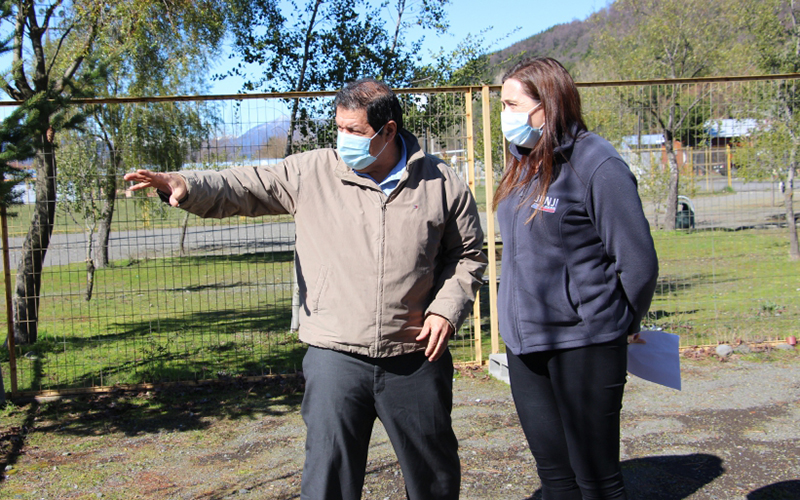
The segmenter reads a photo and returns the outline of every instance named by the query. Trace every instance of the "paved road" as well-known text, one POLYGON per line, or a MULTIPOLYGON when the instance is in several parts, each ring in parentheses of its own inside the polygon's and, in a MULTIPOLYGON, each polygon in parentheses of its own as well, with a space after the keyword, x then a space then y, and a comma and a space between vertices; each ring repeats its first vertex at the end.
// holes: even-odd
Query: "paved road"
MULTIPOLYGON (((289 251, 293 250, 294 234, 294 222, 286 223, 270 223, 224 226, 220 225, 191 227, 187 229, 185 246, 189 251, 207 254, 228 253, 245 253, 279 251, 289 251)), ((151 258, 178 255, 181 229, 154 229, 116 232, 112 233, 109 246, 110 260, 151 258)), ((45 259, 45 266, 61 265, 84 261, 86 236, 82 233, 71 233, 67 234, 54 234, 45 259)), ((16 268, 20 256, 23 238, 10 238, 9 244, 12 270, 16 268)))
MULTIPOLYGON (((697 229, 761 227, 778 227, 783 220, 785 212, 782 195, 769 183, 752 183, 744 184, 735 180, 733 193, 708 196, 698 195, 692 199, 696 212, 696 225, 697 229)), ((190 227, 187 232, 185 248, 193 253, 245 253, 271 251, 289 251, 293 249, 294 222, 229 225, 220 225, 214 221, 214 225, 190 227)), ((146 229, 112 233, 110 244, 110 260, 151 258, 177 255, 180 236, 180 228, 167 229, 146 229)), ((85 235, 81 233, 54 234, 46 258, 45 267, 85 261, 85 235)), ((645 211, 652 227, 663 226, 663 212, 659 215, 653 204, 644 199, 645 211)), ((12 238, 10 242, 11 258, 11 268, 16 269, 23 238, 12 238)), ((714 189, 718 192, 728 183, 725 179, 715 179, 714 189)), ((796 212, 800 210, 800 184, 796 189, 796 212)), ((481 224, 486 230, 486 213, 481 213, 481 224)), ((499 239, 499 229, 495 222, 495 230, 499 239)), ((698 182, 702 190, 705 184, 698 182)))

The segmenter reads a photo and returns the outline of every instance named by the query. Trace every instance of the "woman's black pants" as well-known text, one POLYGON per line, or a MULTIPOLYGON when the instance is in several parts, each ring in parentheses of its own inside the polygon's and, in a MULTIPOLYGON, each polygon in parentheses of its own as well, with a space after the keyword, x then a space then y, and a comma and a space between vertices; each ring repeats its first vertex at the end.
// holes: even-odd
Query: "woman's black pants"
POLYGON ((625 500, 626 496, 620 466, 620 414, 627 369, 627 338, 624 334, 619 339, 606 343, 577 348, 539 352, 517 356, 508 351, 508 364, 512 394, 521 423, 535 461, 542 486, 543 500, 625 500))

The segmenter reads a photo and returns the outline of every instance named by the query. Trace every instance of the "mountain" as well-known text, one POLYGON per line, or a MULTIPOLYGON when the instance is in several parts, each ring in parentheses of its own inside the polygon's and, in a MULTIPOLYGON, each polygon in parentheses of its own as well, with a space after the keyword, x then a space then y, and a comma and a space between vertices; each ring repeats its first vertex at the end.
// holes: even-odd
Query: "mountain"
POLYGON ((490 54, 490 61, 489 66, 492 70, 492 83, 500 84, 503 73, 517 62, 528 57, 545 56, 554 58, 561 62, 574 77, 579 63, 591 54, 592 43, 595 35, 605 26, 612 12, 612 7, 608 6, 594 13, 584 20, 574 20, 569 23, 560 24, 513 44, 508 47, 490 54))
POLYGON ((281 155, 284 147, 279 144, 273 148, 268 147, 272 139, 276 139, 278 144, 282 141, 284 145, 289 126, 289 116, 281 116, 274 119, 255 126, 238 135, 226 135, 213 138, 204 145, 204 149, 212 150, 221 158, 256 157, 267 155, 281 155))
POLYGON ((266 145, 270 138, 275 137, 286 137, 289 127, 289 116, 282 116, 275 119, 253 127, 234 139, 236 144, 246 149, 255 148, 266 145))

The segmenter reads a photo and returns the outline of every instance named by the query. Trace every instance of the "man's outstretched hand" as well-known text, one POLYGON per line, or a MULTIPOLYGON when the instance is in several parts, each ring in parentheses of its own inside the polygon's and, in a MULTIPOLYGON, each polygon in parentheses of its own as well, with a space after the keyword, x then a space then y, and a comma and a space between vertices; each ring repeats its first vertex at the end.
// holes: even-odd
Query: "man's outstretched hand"
POLYGON ((169 202, 171 206, 177 207, 179 203, 187 194, 187 187, 183 178, 179 175, 175 173, 164 173, 154 172, 147 170, 141 169, 123 176, 125 181, 136 182, 130 189, 134 191, 151 187, 156 189, 169 196, 169 202))

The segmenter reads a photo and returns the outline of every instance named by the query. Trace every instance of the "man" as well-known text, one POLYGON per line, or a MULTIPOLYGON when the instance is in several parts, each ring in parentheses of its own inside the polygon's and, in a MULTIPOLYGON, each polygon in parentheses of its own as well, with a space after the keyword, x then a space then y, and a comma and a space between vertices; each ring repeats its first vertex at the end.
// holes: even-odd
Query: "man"
POLYGON ((302 308, 299 337, 310 346, 303 362, 306 387, 301 412, 307 427, 306 456, 300 496, 304 500, 359 499, 363 485, 370 437, 375 418, 380 418, 395 449, 406 483, 407 496, 412 500, 458 499, 460 484, 460 465, 451 420, 453 363, 446 344, 470 311, 486 262, 477 208, 465 184, 443 162, 422 152, 415 137, 404 129, 401 104, 388 86, 371 78, 347 84, 334 98, 338 136, 336 149, 322 149, 290 156, 276 166, 232 169, 221 172, 156 173, 140 170, 124 178, 139 183, 131 189, 155 187, 170 204, 207 218, 238 215, 293 214, 296 224, 296 261, 302 308))

